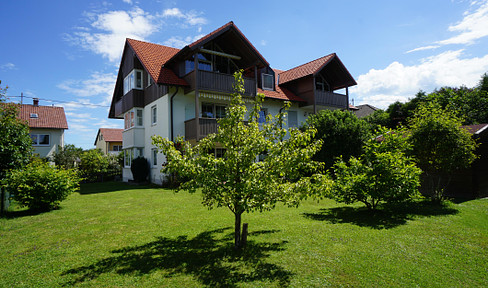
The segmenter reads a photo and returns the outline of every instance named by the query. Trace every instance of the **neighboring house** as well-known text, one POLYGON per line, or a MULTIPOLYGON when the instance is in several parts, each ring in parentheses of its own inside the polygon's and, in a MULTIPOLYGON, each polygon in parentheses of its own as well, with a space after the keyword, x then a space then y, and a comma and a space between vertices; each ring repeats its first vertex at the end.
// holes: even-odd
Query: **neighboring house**
POLYGON ((452 197, 470 198, 488 197, 488 124, 479 124, 475 125, 461 126, 469 132, 479 145, 475 152, 478 157, 472 164, 470 168, 460 170, 453 174, 451 181, 445 191, 445 195, 452 197))
POLYGON ((101 128, 98 131, 94 145, 99 149, 105 154, 117 154, 122 152, 122 135, 123 129, 101 128))
POLYGON ((20 105, 20 118, 28 123, 30 136, 31 136, 34 153, 39 154, 40 157, 50 157, 61 148, 64 148, 64 130, 68 129, 68 125, 63 107, 45 106, 39 106, 39 102, 38 99, 34 98, 33 104, 24 104, 20 105))
POLYGON ((368 104, 362 104, 364 105, 360 105, 356 106, 357 111, 356 109, 354 112, 358 118, 362 118, 368 116, 372 114, 376 111, 380 109, 368 104))
MULTIPOLYGON (((287 123, 288 127, 296 127, 311 114, 323 109, 349 109, 348 88, 357 84, 337 55, 333 53, 286 71, 274 69, 239 30, 233 22, 229 22, 206 36, 180 49, 130 39, 126 40, 117 78, 109 114, 109 118, 124 119, 123 148, 125 159, 123 174, 124 182, 133 178, 130 169, 132 159, 141 155, 150 160, 151 168, 151 181, 160 184, 163 178, 160 171, 164 158, 151 143, 151 135, 160 135, 174 141, 178 135, 195 144, 209 134, 217 131, 217 119, 225 116, 225 109, 230 103, 234 80, 233 73, 239 69, 243 70, 245 91, 243 99, 249 106, 257 93, 262 93, 266 96, 261 113, 263 122, 267 113, 275 115, 280 111, 284 101, 290 101, 292 105, 288 112, 287 123)), ((214 153, 221 153, 218 148, 214 153)))

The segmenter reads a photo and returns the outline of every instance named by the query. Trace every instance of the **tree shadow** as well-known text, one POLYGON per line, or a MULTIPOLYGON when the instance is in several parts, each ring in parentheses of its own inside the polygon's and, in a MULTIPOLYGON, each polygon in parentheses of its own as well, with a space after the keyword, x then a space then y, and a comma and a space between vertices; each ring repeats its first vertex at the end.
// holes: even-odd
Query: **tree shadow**
POLYGON ((150 273, 156 270, 163 270, 164 277, 172 277, 178 274, 190 274, 204 286, 215 287, 236 287, 238 283, 243 282, 266 281, 277 282, 279 286, 289 286, 291 273, 277 265, 264 262, 271 252, 284 250, 285 241, 278 243, 257 243, 253 241, 249 241, 244 249, 235 251, 232 241, 233 237, 232 233, 219 238, 218 236, 231 228, 224 228, 201 233, 193 238, 189 238, 185 235, 176 238, 158 237, 153 241, 143 245, 128 247, 112 251, 113 256, 102 259, 90 265, 78 267, 66 271, 62 275, 74 275, 74 279, 66 283, 65 286, 71 286, 80 283, 89 281, 98 277, 103 274, 113 272, 123 275, 134 275, 138 276, 150 273))
POLYGON ((146 189, 152 187, 149 185, 142 185, 130 184, 126 182, 98 182, 96 183, 82 183, 80 186, 79 194, 84 195, 113 192, 129 190, 146 189))
POLYGON ((426 200, 415 202, 405 203, 401 205, 386 205, 382 207, 384 209, 373 211, 369 210, 365 207, 352 207, 348 206, 322 209, 317 213, 303 213, 303 216, 310 219, 320 221, 326 221, 333 224, 342 223, 348 223, 363 227, 368 227, 374 229, 389 229, 406 224, 408 220, 412 220, 417 216, 428 217, 458 214, 458 210, 451 207, 446 203, 436 203, 426 200))

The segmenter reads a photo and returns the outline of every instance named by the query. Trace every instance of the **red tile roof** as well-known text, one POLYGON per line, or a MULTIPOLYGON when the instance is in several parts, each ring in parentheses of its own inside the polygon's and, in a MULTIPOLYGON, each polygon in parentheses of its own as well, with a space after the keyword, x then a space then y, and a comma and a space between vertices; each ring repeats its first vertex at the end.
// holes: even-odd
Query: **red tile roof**
POLYGON ((188 85, 185 80, 178 77, 171 69, 163 68, 163 65, 175 55, 180 49, 165 46, 132 39, 127 39, 127 43, 131 46, 134 51, 139 58, 142 64, 152 77, 157 83, 164 84, 186 86, 188 85))
POLYGON ((68 125, 63 107, 45 106, 38 106, 23 104, 20 108, 19 118, 26 121, 28 124, 29 128, 40 128, 63 129, 68 129, 68 125))
POLYGON ((103 136, 103 140, 107 142, 122 142, 123 137, 122 136, 123 129, 105 128, 100 128, 98 134, 102 134, 103 136))
POLYGON ((280 73, 280 84, 284 84, 284 83, 298 79, 306 76, 315 74, 319 71, 331 60, 337 55, 333 53, 326 56, 317 59, 307 63, 288 70, 280 73))
POLYGON ((278 82, 277 84, 278 79, 277 75, 283 71, 277 69, 273 69, 275 73, 276 77, 275 78, 275 91, 269 90, 264 90, 260 88, 258 88, 258 93, 262 93, 263 94, 267 97, 274 99, 284 100, 291 101, 306 102, 306 101, 299 97, 289 90, 283 87, 278 86, 278 82))

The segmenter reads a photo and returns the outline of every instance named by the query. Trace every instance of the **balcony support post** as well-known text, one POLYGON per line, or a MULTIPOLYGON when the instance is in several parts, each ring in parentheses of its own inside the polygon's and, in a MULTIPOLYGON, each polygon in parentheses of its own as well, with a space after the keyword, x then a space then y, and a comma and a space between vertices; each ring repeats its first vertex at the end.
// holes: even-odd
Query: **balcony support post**
POLYGON ((199 117, 200 119, 199 113, 200 115, 199 98, 199 83, 198 78, 199 80, 198 65, 198 52, 194 54, 195 84, 195 91, 194 89, 195 95, 195 119, 196 123, 195 128, 196 129, 195 133, 196 137, 196 141, 199 141, 200 137, 200 127, 199 123, 200 123, 199 117))
POLYGON ((313 79, 313 85, 312 83, 313 87, 313 113, 315 114, 317 113, 316 104, 317 101, 316 96, 316 77, 314 74, 313 79))
POLYGON ((347 111, 351 110, 349 108, 349 98, 348 87, 346 87, 346 109, 347 111))

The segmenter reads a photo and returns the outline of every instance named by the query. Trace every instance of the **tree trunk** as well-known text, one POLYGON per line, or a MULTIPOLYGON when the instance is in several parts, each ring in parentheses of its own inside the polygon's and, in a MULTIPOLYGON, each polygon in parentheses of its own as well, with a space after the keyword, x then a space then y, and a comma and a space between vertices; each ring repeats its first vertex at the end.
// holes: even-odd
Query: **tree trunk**
POLYGON ((240 249, 241 247, 241 217, 242 213, 234 213, 235 215, 235 244, 234 248, 236 249, 240 249))

